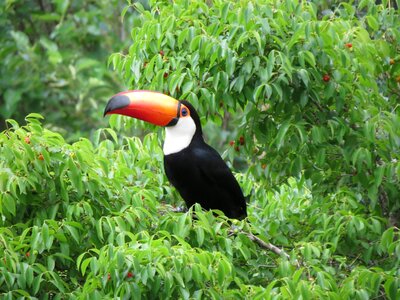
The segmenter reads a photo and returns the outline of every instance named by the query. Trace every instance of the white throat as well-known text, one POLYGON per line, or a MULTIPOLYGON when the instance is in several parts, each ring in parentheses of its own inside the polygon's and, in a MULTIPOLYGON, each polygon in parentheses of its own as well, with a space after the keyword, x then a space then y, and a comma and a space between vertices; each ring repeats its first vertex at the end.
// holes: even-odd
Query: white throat
POLYGON ((196 125, 191 117, 180 117, 176 125, 164 128, 166 129, 165 139, 164 143, 163 148, 164 155, 168 155, 171 154, 176 153, 188 147, 191 142, 196 130, 196 125))

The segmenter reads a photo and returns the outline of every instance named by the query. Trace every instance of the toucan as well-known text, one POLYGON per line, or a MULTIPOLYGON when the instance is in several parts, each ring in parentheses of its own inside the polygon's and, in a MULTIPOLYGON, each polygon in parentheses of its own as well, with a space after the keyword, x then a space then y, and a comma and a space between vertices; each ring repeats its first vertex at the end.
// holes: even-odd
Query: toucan
POLYGON ((231 171, 216 150, 206 143, 203 137, 202 128, 199 116, 194 107, 186 100, 179 101, 167 95, 158 92, 141 90, 132 90, 119 93, 111 97, 105 108, 104 115, 115 114, 124 115, 145 121, 156 125, 165 127, 165 138, 163 147, 164 159, 164 167, 167 178, 178 191, 189 208, 196 203, 200 204, 203 209, 210 210, 217 209, 223 212, 228 218, 242 219, 247 216, 246 207, 246 200, 238 183, 231 171))

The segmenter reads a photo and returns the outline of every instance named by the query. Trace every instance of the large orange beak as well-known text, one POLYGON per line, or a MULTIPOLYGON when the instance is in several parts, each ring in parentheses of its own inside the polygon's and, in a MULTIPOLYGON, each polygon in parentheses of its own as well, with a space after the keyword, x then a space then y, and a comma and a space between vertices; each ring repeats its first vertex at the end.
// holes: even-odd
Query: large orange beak
POLYGON ((174 98, 158 92, 139 90, 132 90, 119 93, 113 96, 108 102, 104 112, 104 116, 108 114, 118 114, 132 117, 160 126, 171 126, 176 124, 179 118, 180 102, 174 98))

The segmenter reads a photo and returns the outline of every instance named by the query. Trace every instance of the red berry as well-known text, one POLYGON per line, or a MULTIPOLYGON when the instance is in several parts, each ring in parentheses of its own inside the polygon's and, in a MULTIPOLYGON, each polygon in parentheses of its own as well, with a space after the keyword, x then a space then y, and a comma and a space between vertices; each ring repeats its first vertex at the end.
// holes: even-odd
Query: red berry
POLYGON ((160 50, 159 53, 161 56, 164 56, 164 51, 162 50, 160 50))
POLYGON ((24 139, 24 140, 26 144, 30 144, 31 143, 29 135, 28 137, 27 135, 24 139))
POLYGON ((111 280, 111 276, 109 272, 107 275, 107 280, 110 281, 111 280))
POLYGON ((353 45, 351 44, 353 43, 346 43, 345 46, 346 47, 350 49, 351 49, 353 45))
POLYGON ((25 254, 28 259, 30 256, 30 252, 29 251, 25 254))
POLYGON ((167 78, 169 75, 166 71, 163 76, 165 78, 167 78))
POLYGON ((131 272, 128 272, 127 274, 127 278, 131 278, 135 275, 131 272))
POLYGON ((39 160, 43 161, 44 159, 44 158, 43 154, 40 153, 38 157, 39 160))
POLYGON ((240 145, 244 145, 245 144, 245 140, 243 136, 240 136, 239 141, 240 145))
POLYGON ((230 141, 229 144, 231 146, 233 146, 235 143, 235 141, 230 141))
POLYGON ((326 73, 323 77, 323 81, 328 82, 330 81, 330 76, 327 74, 326 73))

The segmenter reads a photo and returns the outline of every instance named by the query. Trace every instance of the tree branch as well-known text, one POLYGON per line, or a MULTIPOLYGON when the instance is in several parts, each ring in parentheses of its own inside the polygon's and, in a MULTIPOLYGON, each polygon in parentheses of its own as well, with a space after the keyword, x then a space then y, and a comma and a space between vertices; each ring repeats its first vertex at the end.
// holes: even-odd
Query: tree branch
POLYGON ((259 246, 263 248, 271 251, 278 255, 286 257, 288 259, 290 259, 290 256, 282 249, 270 243, 268 243, 262 240, 256 236, 251 233, 242 231, 243 235, 244 233, 248 238, 254 242, 256 242, 259 246))
MULTIPOLYGON (((242 233, 246 235, 250 240, 256 243, 262 248, 269 250, 280 256, 284 256, 286 259, 290 260, 290 257, 288 253, 287 253, 282 249, 276 246, 271 243, 268 243, 264 241, 258 237, 253 234, 249 232, 246 232, 242 230, 239 232, 242 233)), ((296 258, 295 262, 297 267, 299 268, 300 266, 300 264, 298 260, 296 258)))

